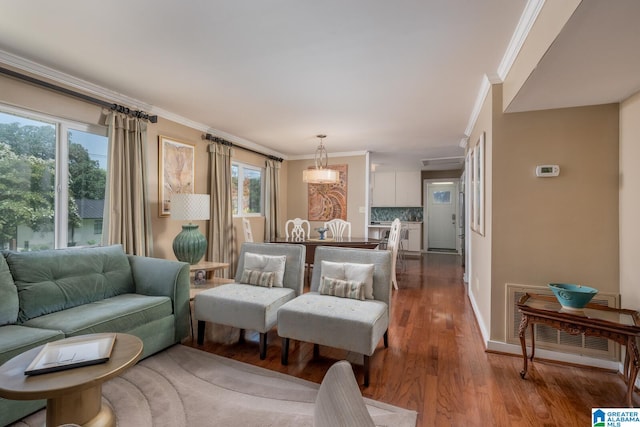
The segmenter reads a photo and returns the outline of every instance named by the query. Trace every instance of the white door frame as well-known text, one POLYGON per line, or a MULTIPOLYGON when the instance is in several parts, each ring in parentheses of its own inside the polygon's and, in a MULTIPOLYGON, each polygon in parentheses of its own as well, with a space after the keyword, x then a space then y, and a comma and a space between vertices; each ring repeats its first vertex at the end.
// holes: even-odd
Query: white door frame
MULTIPOLYGON (((423 184, 423 252, 428 252, 428 186, 433 183, 440 182, 453 182, 456 186, 456 192, 455 196, 456 204, 458 203, 458 195, 460 191, 460 178, 441 178, 439 179, 423 179, 423 184)), ((459 209, 456 210, 455 230, 458 231, 459 227, 459 209)), ((461 249, 460 240, 456 235, 456 253, 460 254, 461 249)))

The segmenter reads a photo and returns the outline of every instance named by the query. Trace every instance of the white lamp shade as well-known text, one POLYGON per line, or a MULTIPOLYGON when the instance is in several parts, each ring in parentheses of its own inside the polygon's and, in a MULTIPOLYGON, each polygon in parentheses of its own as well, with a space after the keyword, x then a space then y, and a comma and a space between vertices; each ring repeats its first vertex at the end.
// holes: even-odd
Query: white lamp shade
POLYGON ((320 168, 309 169, 303 170, 303 181, 307 183, 320 184, 334 184, 339 182, 339 176, 338 171, 332 169, 320 168))
POLYGON ((210 220, 210 196, 207 194, 186 194, 180 193, 171 195, 171 215, 172 219, 181 220, 210 220))

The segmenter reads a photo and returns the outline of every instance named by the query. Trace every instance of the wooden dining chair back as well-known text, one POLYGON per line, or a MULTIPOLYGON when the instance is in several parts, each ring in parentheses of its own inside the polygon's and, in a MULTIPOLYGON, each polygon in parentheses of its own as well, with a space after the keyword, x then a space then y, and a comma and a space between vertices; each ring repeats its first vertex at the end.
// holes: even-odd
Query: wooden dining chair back
POLYGON ((310 222, 307 220, 299 218, 294 218, 286 221, 285 226, 285 234, 287 239, 291 239, 295 241, 303 241, 307 239, 310 235, 310 222))
POLYGON ((247 242, 254 242, 253 237, 252 230, 250 222, 247 218, 242 218, 242 222, 244 235, 244 241, 247 242))
POLYGON ((351 238, 351 223, 347 221, 340 219, 333 219, 324 223, 324 228, 327 228, 329 231, 329 236, 333 238, 339 238, 346 237, 351 238))
POLYGON ((396 265, 401 234, 401 221, 397 218, 392 222, 387 244, 387 250, 392 251, 392 257, 391 276, 392 284, 394 289, 398 290, 398 287, 396 275, 396 265))

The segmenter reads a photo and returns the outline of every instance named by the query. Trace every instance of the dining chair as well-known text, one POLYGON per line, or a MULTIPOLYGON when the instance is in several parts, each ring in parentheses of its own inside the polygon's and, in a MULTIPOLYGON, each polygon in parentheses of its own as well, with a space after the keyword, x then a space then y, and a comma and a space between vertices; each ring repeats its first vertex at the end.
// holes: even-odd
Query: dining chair
POLYGON ((285 224, 285 232, 286 238, 299 241, 306 240, 310 235, 310 222, 307 220, 298 218, 287 220, 285 224), (291 235, 289 231, 290 226, 292 226, 291 235))
POLYGON ((400 228, 399 237, 397 263, 399 264, 399 268, 404 272, 406 269, 406 264, 405 260, 406 256, 407 248, 404 247, 403 241, 408 241, 409 237, 409 230, 405 224, 400 228))
POLYGON ((346 233, 346 237, 351 238, 351 223, 347 221, 340 219, 333 219, 324 223, 324 228, 328 229, 330 233, 330 237, 337 238, 345 237, 345 231, 346 233))
POLYGON ((400 242, 401 221, 397 218, 392 222, 387 245, 387 250, 391 251, 392 255, 391 277, 392 283, 394 289, 398 290, 398 287, 396 275, 396 264, 398 253, 399 246, 400 242))
POLYGON ((247 242, 253 242, 253 237, 252 230, 250 222, 247 218, 242 218, 242 222, 244 235, 244 241, 247 242))

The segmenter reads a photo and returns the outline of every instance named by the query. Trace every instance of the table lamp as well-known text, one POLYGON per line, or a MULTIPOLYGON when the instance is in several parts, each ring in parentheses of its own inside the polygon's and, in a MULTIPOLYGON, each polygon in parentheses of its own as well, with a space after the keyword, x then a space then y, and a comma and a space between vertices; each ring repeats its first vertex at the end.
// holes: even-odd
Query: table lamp
POLYGON ((182 225, 182 230, 175 238, 173 242, 173 250, 176 257, 179 261, 186 262, 193 265, 198 263, 204 255, 207 247, 207 241, 205 237, 199 230, 199 226, 190 222, 194 220, 210 220, 210 196, 207 194, 173 194, 171 198, 171 215, 172 219, 181 220, 188 220, 189 224, 182 225))

